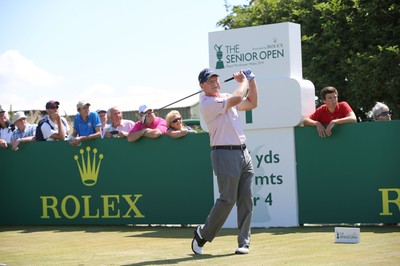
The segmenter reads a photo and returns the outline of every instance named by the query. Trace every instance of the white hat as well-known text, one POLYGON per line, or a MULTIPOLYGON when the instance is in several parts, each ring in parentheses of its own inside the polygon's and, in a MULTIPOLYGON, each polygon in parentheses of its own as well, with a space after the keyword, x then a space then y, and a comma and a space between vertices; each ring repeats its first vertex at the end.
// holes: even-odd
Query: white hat
POLYGON ((148 111, 149 110, 153 110, 153 109, 148 107, 145 105, 141 105, 139 108, 139 113, 144 113, 148 111))
POLYGON ((104 109, 98 109, 97 108, 96 113, 100 114, 98 113, 103 112, 107 113, 108 112, 104 109))
POLYGON ((82 100, 77 103, 77 108, 78 110, 83 107, 87 105, 91 106, 90 105, 90 103, 86 102, 88 101, 82 100))
POLYGON ((14 113, 12 121, 13 124, 20 119, 25 118, 27 118, 24 113, 25 112, 19 111, 15 113, 14 113))

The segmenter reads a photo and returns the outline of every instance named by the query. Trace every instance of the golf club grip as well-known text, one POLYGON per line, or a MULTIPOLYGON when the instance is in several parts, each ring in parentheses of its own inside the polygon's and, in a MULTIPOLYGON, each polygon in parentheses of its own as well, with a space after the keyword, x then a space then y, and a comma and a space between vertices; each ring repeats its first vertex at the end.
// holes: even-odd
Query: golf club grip
POLYGON ((225 83, 230 81, 234 79, 234 77, 230 77, 232 78, 229 78, 223 81, 225 82, 225 83))

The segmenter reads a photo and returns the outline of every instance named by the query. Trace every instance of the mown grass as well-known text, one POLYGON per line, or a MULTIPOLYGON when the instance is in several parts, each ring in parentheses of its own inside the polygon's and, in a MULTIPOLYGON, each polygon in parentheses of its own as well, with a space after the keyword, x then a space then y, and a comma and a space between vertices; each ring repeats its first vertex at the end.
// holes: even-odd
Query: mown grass
POLYGON ((334 226, 320 227, 270 228, 252 230, 251 253, 247 255, 235 255, 237 229, 222 229, 216 239, 211 243, 207 243, 204 248, 204 255, 193 255, 190 246, 194 228, 176 227, 109 226, 0 226, 0 263, 10 265, 208 265, 345 265, 400 265, 400 226, 370 226, 361 227, 361 241, 357 244, 339 244, 334 242, 334 226))

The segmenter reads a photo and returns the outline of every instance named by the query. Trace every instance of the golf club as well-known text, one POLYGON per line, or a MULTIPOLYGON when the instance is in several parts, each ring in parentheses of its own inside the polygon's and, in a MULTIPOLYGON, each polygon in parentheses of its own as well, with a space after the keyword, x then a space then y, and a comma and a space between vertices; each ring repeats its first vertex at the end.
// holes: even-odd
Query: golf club
POLYGON ((224 79, 224 83, 228 82, 234 79, 234 77, 230 77, 232 78, 229 78, 225 80, 224 79))
MULTIPOLYGON (((199 91, 192 94, 176 101, 169 104, 158 109, 156 110, 161 110, 172 105, 181 101, 188 98, 193 96, 197 94, 202 92, 204 90, 199 90, 199 91)), ((234 77, 230 77, 232 78, 229 78, 225 80, 224 79, 224 83, 228 82, 234 79, 234 77)))
MULTIPOLYGON (((199 91, 192 94, 176 101, 162 107, 157 109, 157 110, 161 110, 165 108, 181 101, 197 94, 203 91, 201 90, 199 90, 199 91)), ((146 120, 146 116, 148 115, 144 114, 142 117, 142 124, 144 124, 146 120)))

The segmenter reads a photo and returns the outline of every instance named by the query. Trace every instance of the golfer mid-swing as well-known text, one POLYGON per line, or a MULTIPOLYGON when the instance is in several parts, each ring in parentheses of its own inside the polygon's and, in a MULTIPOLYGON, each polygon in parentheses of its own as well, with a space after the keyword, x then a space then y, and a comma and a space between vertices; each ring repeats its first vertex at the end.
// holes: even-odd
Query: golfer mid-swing
POLYGON ((256 108, 258 100, 257 87, 254 74, 248 69, 242 70, 233 75, 235 81, 239 83, 237 89, 231 94, 219 92, 221 87, 219 77, 212 69, 206 68, 200 72, 198 79, 201 87, 205 94, 200 98, 200 110, 209 131, 211 150, 211 160, 214 173, 217 177, 219 196, 209 214, 204 225, 200 225, 196 228, 192 242, 192 251, 197 254, 202 254, 204 243, 212 241, 225 222, 235 203, 237 204, 237 217, 239 232, 238 239, 238 247, 234 253, 238 254, 249 254, 251 231, 251 223, 253 207, 252 200, 252 183, 254 172, 251 158, 245 144, 246 138, 239 119, 238 111, 244 111, 256 108), (247 88, 248 92, 246 97, 247 88))

